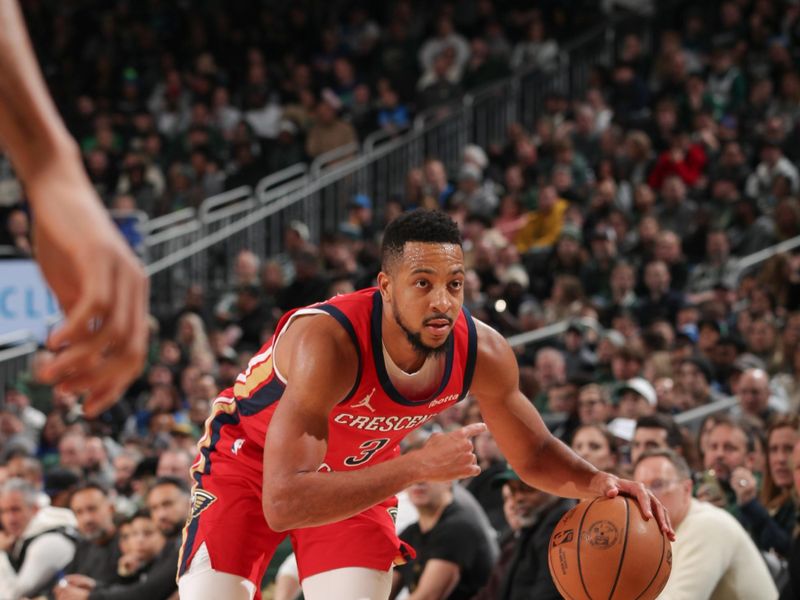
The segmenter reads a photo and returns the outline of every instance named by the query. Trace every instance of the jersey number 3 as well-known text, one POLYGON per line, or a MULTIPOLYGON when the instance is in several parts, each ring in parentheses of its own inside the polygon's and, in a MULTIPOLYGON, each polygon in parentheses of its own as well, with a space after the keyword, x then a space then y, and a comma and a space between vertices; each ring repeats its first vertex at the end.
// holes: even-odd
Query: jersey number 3
POLYGON ((353 467, 358 466, 367 462, 381 449, 389 443, 390 439, 388 438, 380 438, 367 441, 361 444, 359 447, 362 451, 360 455, 347 457, 344 461, 345 465, 353 467))

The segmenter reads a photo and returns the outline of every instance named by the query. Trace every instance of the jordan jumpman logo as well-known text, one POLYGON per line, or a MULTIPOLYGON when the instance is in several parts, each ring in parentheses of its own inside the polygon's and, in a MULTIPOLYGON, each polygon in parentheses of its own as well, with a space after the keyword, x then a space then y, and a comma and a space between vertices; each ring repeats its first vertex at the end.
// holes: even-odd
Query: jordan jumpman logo
POLYGON ((375 410, 370 404, 371 399, 375 391, 374 387, 371 392, 364 397, 361 401, 357 403, 352 405, 351 408, 357 408, 364 407, 368 408, 370 412, 374 413, 375 410))

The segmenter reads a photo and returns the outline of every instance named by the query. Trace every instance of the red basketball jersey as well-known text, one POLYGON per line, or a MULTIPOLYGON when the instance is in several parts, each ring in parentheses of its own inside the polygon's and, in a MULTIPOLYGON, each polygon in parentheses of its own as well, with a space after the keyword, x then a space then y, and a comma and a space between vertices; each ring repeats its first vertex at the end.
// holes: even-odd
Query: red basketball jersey
MULTIPOLYGON (((240 443, 262 447, 272 415, 285 389, 285 381, 274 365, 272 349, 295 317, 311 314, 326 314, 337 320, 348 333, 357 351, 359 365, 357 378, 350 393, 330 413, 328 448, 321 470, 341 471, 379 463, 399 454, 399 442, 411 431, 430 421, 439 413, 465 397, 469 389, 476 361, 477 339, 474 322, 466 309, 462 310, 446 343, 444 371, 437 390, 429 397, 422 400, 410 400, 396 390, 389 378, 384 361, 382 341, 382 299, 376 288, 370 288, 289 312, 281 319, 271 340, 251 359, 246 370, 239 375, 234 386, 222 393, 232 402, 223 402, 220 407, 232 417, 244 435, 240 443)), ((256 457, 259 453, 247 452, 247 456, 256 457)))

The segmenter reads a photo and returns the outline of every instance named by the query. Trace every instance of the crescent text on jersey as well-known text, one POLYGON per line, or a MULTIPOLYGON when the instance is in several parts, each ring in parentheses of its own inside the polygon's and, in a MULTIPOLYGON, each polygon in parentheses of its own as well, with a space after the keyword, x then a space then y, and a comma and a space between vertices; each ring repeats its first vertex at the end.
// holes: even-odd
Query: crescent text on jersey
POLYGON ((342 413, 335 416, 333 420, 337 423, 343 425, 361 430, 385 432, 417 428, 428 421, 434 418, 436 414, 409 416, 378 416, 374 417, 362 416, 358 416, 346 413, 342 413))

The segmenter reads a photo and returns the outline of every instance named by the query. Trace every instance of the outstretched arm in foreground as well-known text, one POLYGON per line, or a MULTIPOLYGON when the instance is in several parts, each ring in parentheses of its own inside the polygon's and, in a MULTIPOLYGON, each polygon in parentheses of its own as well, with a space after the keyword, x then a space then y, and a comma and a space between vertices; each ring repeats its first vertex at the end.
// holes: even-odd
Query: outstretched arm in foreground
POLYGON ((674 534, 667 515, 658 499, 642 485, 598 470, 576 454, 548 431, 535 407, 519 390, 519 375, 516 360, 512 350, 500 334, 480 322, 476 322, 479 336, 478 357, 472 392, 478 399, 483 417, 508 461, 526 483, 538 489, 563 497, 588 498, 605 495, 612 498, 623 492, 637 499, 645 519, 655 515, 663 531, 674 539, 674 534))
POLYGON ((432 435, 422 448, 376 465, 346 472, 319 472, 327 450, 329 413, 347 395, 356 379, 357 355, 348 334, 335 320, 323 314, 298 318, 283 335, 273 357, 288 383, 272 418, 264 446, 263 508, 268 524, 276 531, 327 524, 353 516, 399 492, 415 482, 426 481, 447 481, 477 475, 479 471, 470 438, 485 430, 484 424, 475 424, 451 433, 432 435))
POLYGON ((48 344, 57 354, 40 375, 47 381, 60 384, 71 390, 89 392, 84 404, 86 415, 95 416, 111 405, 134 377, 140 373, 144 361, 147 337, 148 291, 147 279, 138 261, 114 226, 91 185, 83 168, 78 148, 64 127, 42 79, 16 0, 0 0, 0 145, 9 156, 25 188, 34 212, 33 235, 36 256, 44 275, 66 315, 65 324, 51 336, 48 344))

